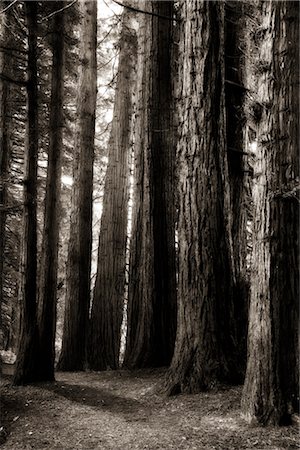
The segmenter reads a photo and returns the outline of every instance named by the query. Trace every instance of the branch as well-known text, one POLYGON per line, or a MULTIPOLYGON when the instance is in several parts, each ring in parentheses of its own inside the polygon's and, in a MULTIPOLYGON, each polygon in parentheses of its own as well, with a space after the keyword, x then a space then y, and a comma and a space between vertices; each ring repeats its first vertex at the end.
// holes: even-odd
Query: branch
POLYGON ((55 11, 41 19, 41 22, 47 20, 57 14, 72 6, 77 0, 73 0, 71 3, 65 6, 60 9, 55 11))
POLYGON ((176 18, 163 15, 162 15, 148 11, 143 10, 132 7, 133 6, 126 5, 122 3, 117 0, 113 0, 113 2, 129 10, 136 12, 141 13, 152 16, 168 20, 175 21, 180 21, 176 18))
POLYGON ((0 49, 3 49, 8 51, 17 52, 23 54, 27 56, 28 52, 27 51, 16 48, 3 46, 4 45, 0 45, 0 49))
POLYGON ((233 147, 228 147, 228 150, 232 152, 238 153, 242 155, 248 155, 246 156, 251 155, 252 157, 253 153, 246 152, 233 147))
POLYGON ((17 2, 19 0, 13 0, 13 2, 11 3, 2 10, 1 9, 0 14, 4 13, 5 12, 17 2))
POLYGON ((228 84, 236 87, 244 91, 251 92, 252 92, 251 90, 240 84, 232 81, 230 80, 225 79, 225 84, 228 84))
POLYGON ((15 84, 19 86, 25 87, 27 86, 27 82, 25 81, 16 80, 5 75, 0 73, 0 79, 1 79, 8 82, 15 84))

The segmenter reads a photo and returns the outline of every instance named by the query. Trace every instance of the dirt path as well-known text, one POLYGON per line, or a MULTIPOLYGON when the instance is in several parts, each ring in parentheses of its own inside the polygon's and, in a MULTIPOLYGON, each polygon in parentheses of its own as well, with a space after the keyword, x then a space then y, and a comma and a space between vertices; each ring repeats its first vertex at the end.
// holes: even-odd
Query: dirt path
POLYGON ((131 449, 242 450, 246 449, 293 450, 300 449, 298 427, 266 428, 248 427, 240 417, 239 405, 241 388, 233 388, 216 393, 205 393, 194 395, 183 395, 169 398, 153 394, 153 389, 163 374, 157 371, 129 373, 125 371, 98 373, 57 373, 57 383, 26 387, 11 387, 9 379, 5 378, 1 381, 2 399, 1 417, 8 434, 6 442, 1 446, 2 450, 16 450, 43 449, 54 450, 131 449))

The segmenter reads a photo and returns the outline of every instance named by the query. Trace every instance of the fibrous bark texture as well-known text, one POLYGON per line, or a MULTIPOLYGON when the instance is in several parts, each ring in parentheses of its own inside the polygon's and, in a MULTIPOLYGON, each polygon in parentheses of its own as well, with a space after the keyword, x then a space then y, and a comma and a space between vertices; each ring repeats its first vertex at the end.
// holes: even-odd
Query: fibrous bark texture
POLYGON ((258 422, 262 424, 274 424, 287 423, 294 408, 298 406, 299 381, 298 348, 299 292, 299 201, 296 194, 299 189, 299 154, 297 149, 299 133, 299 111, 298 107, 299 95, 299 56, 298 52, 299 32, 299 6, 297 2, 283 1, 265 1, 260 4, 262 21, 258 35, 260 49, 257 70, 259 74, 258 87, 258 101, 262 108, 262 115, 258 130, 258 145, 254 172, 255 180, 253 192, 253 198, 255 210, 254 223, 253 273, 252 278, 248 344, 248 364, 242 402, 243 413, 248 422, 258 422))
POLYGON ((98 265, 91 313, 89 347, 88 357, 89 367, 95 370, 116 369, 119 365, 120 343, 125 291, 126 250, 128 219, 128 195, 131 149, 132 121, 135 87, 137 52, 137 41, 136 32, 132 27, 131 20, 135 16, 125 8, 119 45, 120 47, 118 72, 115 97, 112 127, 109 145, 109 158, 105 184, 98 253, 98 265))
MULTIPOLYGON (((41 274, 39 294, 39 304, 38 317, 40 348, 40 358, 39 356, 41 379, 50 381, 54 379, 55 343, 56 317, 57 287, 58 252, 59 218, 59 206, 61 183, 61 166, 62 144, 63 125, 64 59, 64 10, 55 15, 53 20, 52 41, 52 70, 51 93, 49 137, 50 141, 49 148, 47 176, 43 238, 42 251, 41 274)), ((63 2, 55 2, 55 9, 63 6, 63 2)))
POLYGON ((139 3, 139 8, 148 10, 165 18, 140 14, 138 69, 136 122, 135 127, 135 180, 132 235, 130 251, 130 267, 128 301, 128 318, 127 339, 124 365, 128 367, 151 367, 168 365, 172 357, 176 330, 175 232, 174 177, 174 164, 175 154, 173 138, 171 67, 172 22, 173 10, 173 2, 160 1, 139 3))
POLYGON ((83 370, 85 366, 87 331, 90 301, 91 244, 92 240, 92 204, 95 114, 97 86, 96 46, 97 30, 97 1, 83 1, 79 3, 82 16, 82 29, 80 53, 81 59, 77 105, 77 116, 74 158, 72 204, 66 280, 66 296, 62 348, 58 366, 59 370, 83 370))
POLYGON ((38 342, 36 297, 37 285, 37 214, 36 208, 37 190, 37 167, 38 145, 38 94, 37 71, 37 2, 33 1, 25 3, 28 32, 28 43, 27 118, 25 166, 24 191, 24 203, 22 253, 21 276, 20 305, 21 310, 20 317, 21 326, 14 379, 14 384, 24 384, 35 381, 39 379, 38 342))
POLYGON ((235 382, 240 374, 237 369, 232 294, 233 280, 233 266, 231 258, 231 242, 230 197, 225 139, 224 53, 224 2, 188 1, 181 2, 181 12, 182 16, 179 47, 179 140, 178 144, 179 210, 178 236, 179 250, 178 299, 179 306, 177 335, 174 355, 167 379, 167 391, 171 394, 182 392, 195 392, 212 387, 219 382, 235 382))
MULTIPOLYGON (((0 79, 0 256, 1 254, 0 263, 0 329, 3 330, 2 325, 2 308, 4 296, 3 288, 4 280, 4 264, 5 240, 6 218, 7 214, 5 209, 7 200, 7 182, 9 166, 9 136, 8 132, 9 122, 8 118, 9 92, 8 82, 0 79)), ((9 46, 8 19, 6 14, 2 14, 0 18, 0 42, 3 47, 9 46)), ((10 74, 10 59, 8 54, 2 50, 0 53, 0 73, 9 76, 10 74)), ((3 345, 2 339, 5 337, 0 333, 1 344, 3 345)))

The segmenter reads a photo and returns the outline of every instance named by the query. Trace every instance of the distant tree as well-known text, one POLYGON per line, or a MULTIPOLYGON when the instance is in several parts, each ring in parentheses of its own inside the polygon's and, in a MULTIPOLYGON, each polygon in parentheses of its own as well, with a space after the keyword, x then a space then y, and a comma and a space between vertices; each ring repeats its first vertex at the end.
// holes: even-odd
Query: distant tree
POLYGON ((25 165, 24 192, 23 232, 22 249, 22 261, 21 274, 22 278, 21 291, 21 327, 14 379, 14 384, 23 384, 35 381, 39 379, 38 344, 39 344, 37 324, 37 308, 36 304, 37 298, 36 294, 37 290, 37 215, 36 211, 37 189, 37 166, 38 144, 38 108, 37 104, 38 98, 37 59, 37 7, 38 1, 24 2, 26 15, 28 31, 28 64, 27 71, 28 77, 26 86, 27 90, 27 119, 25 165))
POLYGON ((249 14, 250 6, 246 2, 226 1, 225 6, 225 80, 226 122, 226 140, 228 155, 229 179, 231 199, 232 217, 231 229, 232 233, 232 243, 234 270, 234 287, 233 291, 234 307, 237 331, 237 338, 240 355, 240 360, 243 364, 242 370, 245 371, 246 365, 246 353, 248 308, 249 298, 249 277, 247 267, 247 222, 249 218, 250 200, 250 178, 247 172, 248 164, 246 147, 247 143, 246 118, 245 110, 246 106, 246 82, 247 78, 246 69, 248 25, 248 17, 245 13, 249 14))
POLYGON ((215 1, 211 2, 202 1, 192 2, 188 0, 182 2, 181 9, 182 27, 180 31, 179 54, 179 138, 178 147, 179 209, 178 238, 179 251, 178 300, 179 307, 177 335, 174 355, 167 379, 167 391, 171 394, 182 392, 195 392, 213 387, 220 382, 234 382, 240 380, 235 339, 236 335, 233 311, 233 267, 232 260, 230 191, 225 134, 224 55, 224 3, 215 1))
POLYGON ((84 1, 79 3, 82 16, 79 88, 77 104, 77 114, 74 162, 73 174, 74 182, 73 186, 69 244, 67 266, 66 285, 66 297, 63 332, 62 349, 58 365, 59 370, 84 370, 86 358, 86 350, 87 330, 90 302, 91 245, 92 241, 92 205, 95 115, 97 84, 96 50, 97 34, 97 1, 84 1))
POLYGON ((254 171, 255 182, 253 191, 254 213, 253 263, 248 345, 248 364, 242 402, 243 413, 247 421, 263 424, 285 424, 290 421, 291 413, 299 407, 299 336, 298 331, 299 309, 299 200, 297 196, 299 189, 299 154, 298 149, 299 127, 299 3, 292 1, 264 1, 259 4, 261 11, 261 23, 256 33, 256 38, 259 45, 259 57, 255 67, 258 74, 257 105, 261 112, 261 119, 257 129, 258 138, 256 160, 254 171))
POLYGON ((134 174, 135 179, 132 230, 130 249, 130 257, 127 328, 127 338, 124 365, 129 368, 164 366, 169 364, 173 355, 176 327, 176 282, 175 259, 175 210, 174 177, 175 152, 172 98, 171 57, 174 3, 170 1, 157 1, 153 2, 138 2, 138 7, 155 15, 139 14, 140 27, 139 32, 139 42, 137 94, 137 105, 134 142, 135 162, 134 174))
MULTIPOLYGON (((47 176, 45 204, 43 239, 41 259, 38 320, 39 328, 40 349, 39 366, 42 379, 50 381, 54 379, 55 344, 57 289, 58 255, 59 218, 61 178, 62 138, 64 121, 63 112, 64 90, 64 34, 65 30, 64 21, 64 10, 53 15, 52 44, 52 55, 51 92, 49 137, 50 141, 49 148, 47 176)), ((63 8, 65 2, 53 2, 53 7, 57 10, 63 8)))
POLYGON ((128 196, 131 148, 132 124, 134 93, 136 70, 137 43, 136 32, 132 26, 131 19, 135 17, 130 11, 124 10, 122 20, 122 28, 119 41, 119 60, 111 135, 109 143, 109 158, 105 182, 98 252, 98 265, 91 313, 88 357, 89 367, 95 370, 104 370, 108 367, 115 369, 119 366, 120 343, 125 291, 126 250, 128 219, 128 196))

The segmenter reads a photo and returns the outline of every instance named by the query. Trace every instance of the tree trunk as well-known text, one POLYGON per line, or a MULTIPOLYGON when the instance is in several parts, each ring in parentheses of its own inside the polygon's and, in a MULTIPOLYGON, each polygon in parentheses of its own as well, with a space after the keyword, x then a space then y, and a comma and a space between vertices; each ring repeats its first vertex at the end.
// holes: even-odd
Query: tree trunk
MULTIPOLYGON (((140 14, 138 70, 139 75, 137 91, 137 115, 135 127, 135 182, 133 223, 130 256, 130 268, 128 302, 128 319, 127 342, 124 365, 130 368, 164 366, 170 363, 173 352, 176 329, 176 297, 175 252, 174 162, 175 156, 173 137, 174 132, 172 118, 171 52, 173 20, 140 14)), ((146 2, 138 7, 154 13, 171 18, 173 14, 173 1, 161 1, 157 2, 146 2)))
MULTIPOLYGON (((2 317, 4 298, 4 266, 5 244, 5 238, 6 220, 7 214, 6 210, 7 194, 7 181, 9 166, 9 151, 9 135, 8 131, 9 123, 8 115, 9 89, 8 82, 0 79, 0 256, 0 328, 1 332, 0 339, 0 343, 4 346, 4 333, 2 321, 2 317)), ((3 14, 0 18, 0 35, 1 45, 4 47, 8 47, 8 28, 7 24, 8 20, 7 15, 3 14)), ((0 49, 0 73, 9 76, 10 74, 10 60, 8 54, 0 49)))
POLYGON ((257 422, 261 424, 281 424, 288 423, 294 408, 298 406, 299 381, 298 340, 299 298, 299 206, 297 196, 299 188, 299 155, 297 150, 299 131, 299 111, 298 107, 299 95, 299 56, 298 52, 299 32, 299 2, 281 1, 265 1, 260 4, 262 16, 262 24, 259 29, 261 38, 259 60, 256 68, 259 74, 258 87, 258 100, 262 108, 262 116, 258 129, 258 145, 254 173, 255 179, 253 198, 255 208, 254 229, 253 265, 248 344, 248 364, 242 402, 243 414, 248 422, 257 422))
POLYGON ((235 382, 240 380, 235 340, 235 328, 232 297, 234 279, 233 274, 231 231, 230 200, 225 133, 224 56, 224 2, 193 1, 185 0, 181 6, 182 20, 179 47, 179 123, 178 162, 179 180, 179 222, 178 226, 179 258, 178 290, 179 306, 177 335, 174 355, 166 383, 167 393, 195 392, 213 387, 220 382, 235 382))
POLYGON ((97 87, 96 47, 97 29, 97 1, 81 1, 80 6, 83 19, 80 54, 81 64, 79 82, 78 107, 77 118, 74 163, 74 180, 72 196, 72 204, 66 282, 66 297, 63 334, 62 349, 58 365, 59 370, 81 370, 85 369, 87 330, 90 301, 91 246, 92 242, 92 203, 93 181, 94 140, 95 128, 95 114, 97 87))
MULTIPOLYGON (((63 120, 64 78, 64 11, 55 15, 53 20, 52 41, 52 73, 51 90, 49 148, 46 191, 41 270, 40 292, 38 318, 40 342, 40 369, 42 380, 54 380, 55 342, 56 318, 57 286, 58 254, 59 216, 59 208, 61 184, 61 167, 62 145, 63 120)), ((63 6, 63 2, 55 2, 55 8, 58 9, 63 6)))
POLYGON ((233 295, 237 332, 237 339, 243 374, 246 368, 246 356, 249 292, 249 283, 246 264, 247 260, 247 234, 246 230, 250 198, 249 177, 246 173, 247 162, 246 147, 246 133, 245 100, 246 90, 244 86, 246 82, 246 46, 247 18, 244 14, 248 6, 243 2, 227 1, 225 5, 225 77, 226 121, 226 135, 232 214, 232 231, 234 274, 235 274, 233 295))
POLYGON ((120 42, 119 64, 114 106, 114 112, 109 147, 109 158, 105 184, 98 253, 98 265, 90 323, 90 333, 88 359, 90 368, 95 370, 116 369, 119 365, 120 342, 125 290, 126 249, 128 218, 128 188, 130 168, 132 121, 136 67, 137 43, 136 33, 131 24, 132 12, 125 10, 123 14, 123 21, 120 42))
POLYGON ((25 4, 28 32, 28 69, 27 92, 27 120, 25 166, 24 191, 24 218, 22 250, 21 285, 21 315, 20 319, 21 323, 19 342, 14 379, 14 384, 24 384, 35 381, 39 379, 39 372, 38 349, 39 345, 37 323, 36 293, 37 289, 37 217, 36 209, 37 189, 37 166, 38 144, 38 93, 37 70, 37 1, 25 2, 25 4))

